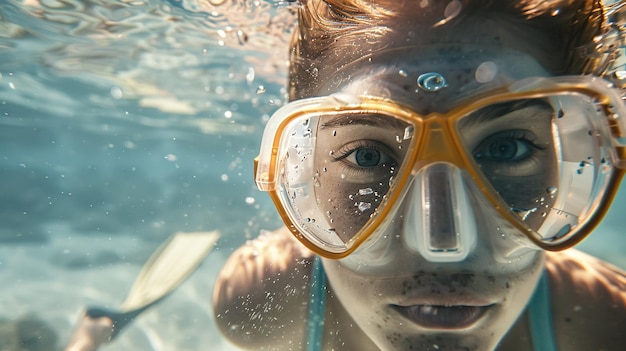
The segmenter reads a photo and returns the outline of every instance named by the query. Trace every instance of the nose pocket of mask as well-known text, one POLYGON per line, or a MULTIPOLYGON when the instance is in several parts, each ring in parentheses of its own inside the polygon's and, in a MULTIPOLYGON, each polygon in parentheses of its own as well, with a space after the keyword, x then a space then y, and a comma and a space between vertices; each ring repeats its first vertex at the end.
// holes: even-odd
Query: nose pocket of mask
POLYGON ((460 170, 456 167, 446 163, 436 163, 421 170, 414 181, 412 195, 407 199, 410 199, 409 211, 406 219, 405 242, 409 248, 419 252, 423 257, 433 262, 455 262, 464 260, 468 255, 476 241, 476 226, 472 208, 464 186, 460 170))

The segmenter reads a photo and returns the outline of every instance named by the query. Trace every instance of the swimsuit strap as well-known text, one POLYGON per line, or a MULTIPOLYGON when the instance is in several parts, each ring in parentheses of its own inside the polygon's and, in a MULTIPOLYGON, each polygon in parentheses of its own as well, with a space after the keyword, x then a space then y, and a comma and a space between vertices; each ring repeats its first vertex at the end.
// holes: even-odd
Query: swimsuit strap
POLYGON ((534 350, 541 351, 557 351, 557 346, 554 334, 552 319, 550 296, 549 281, 548 275, 545 270, 541 276, 538 284, 528 306, 528 310, 531 338, 534 350))
POLYGON ((322 347, 324 320, 325 315, 326 293, 326 277, 321 260, 318 256, 314 256, 311 277, 310 294, 309 298, 307 331, 306 350, 309 351, 321 351, 322 347))

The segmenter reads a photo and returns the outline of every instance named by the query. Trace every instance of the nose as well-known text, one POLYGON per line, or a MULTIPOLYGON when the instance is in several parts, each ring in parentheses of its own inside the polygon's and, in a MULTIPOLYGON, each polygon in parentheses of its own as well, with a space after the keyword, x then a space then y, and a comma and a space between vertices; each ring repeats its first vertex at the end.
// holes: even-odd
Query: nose
POLYGON ((406 244, 409 248, 418 252, 425 258, 432 262, 458 262, 464 260, 476 245, 476 220, 461 171, 458 167, 446 162, 437 162, 422 168, 416 175, 408 195, 405 199, 410 202, 407 207, 408 212, 405 218, 403 237, 406 244))

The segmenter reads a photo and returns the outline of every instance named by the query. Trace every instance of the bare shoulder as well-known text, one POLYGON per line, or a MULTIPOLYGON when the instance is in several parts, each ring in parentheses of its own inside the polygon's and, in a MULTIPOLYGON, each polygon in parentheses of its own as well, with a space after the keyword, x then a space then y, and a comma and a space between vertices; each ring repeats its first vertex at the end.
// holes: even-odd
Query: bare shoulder
POLYGON ((283 228, 273 232, 264 233, 237 249, 226 262, 216 280, 213 296, 213 304, 216 323, 221 332, 235 344, 242 348, 258 350, 281 350, 283 346, 293 349, 293 344, 290 348, 288 343, 299 342, 304 339, 304 328, 302 324, 293 322, 304 320, 306 315, 311 257, 310 252, 294 239, 287 229, 283 228))
POLYGON ((622 350, 626 340, 626 275, 624 271, 599 259, 576 250, 569 250, 561 253, 549 253, 546 266, 550 275, 552 296, 553 316, 555 331, 561 349, 576 350, 622 350))

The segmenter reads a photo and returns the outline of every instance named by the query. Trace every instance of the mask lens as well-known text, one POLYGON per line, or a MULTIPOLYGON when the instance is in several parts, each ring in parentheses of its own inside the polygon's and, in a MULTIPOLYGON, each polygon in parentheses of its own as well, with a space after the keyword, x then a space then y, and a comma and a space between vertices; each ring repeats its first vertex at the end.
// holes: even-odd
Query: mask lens
POLYGON ((286 151, 281 159, 280 190, 281 201, 291 220, 309 241, 327 251, 341 253, 349 249, 356 237, 384 202, 389 191, 400 170, 414 137, 416 128, 406 121, 385 114, 356 111, 305 115, 297 118, 290 123, 282 134, 281 149, 286 151))
POLYGON ((535 232, 546 245, 561 243, 575 236, 578 228, 588 221, 606 189, 611 170, 608 164, 607 149, 610 142, 602 137, 610 134, 606 128, 606 117, 602 109, 588 96, 572 93, 531 99, 513 100, 487 106, 471 113, 458 121, 458 132, 470 157, 476 163, 475 167, 504 203, 510 212, 535 232))

